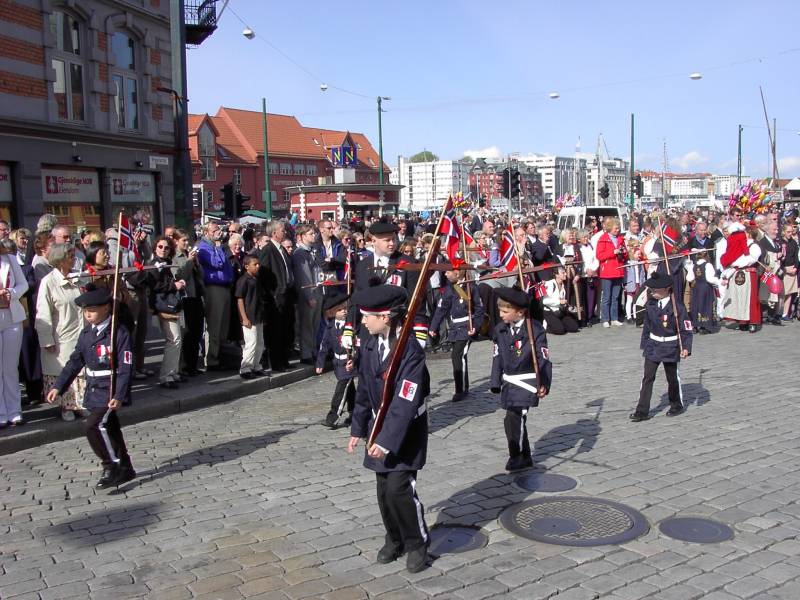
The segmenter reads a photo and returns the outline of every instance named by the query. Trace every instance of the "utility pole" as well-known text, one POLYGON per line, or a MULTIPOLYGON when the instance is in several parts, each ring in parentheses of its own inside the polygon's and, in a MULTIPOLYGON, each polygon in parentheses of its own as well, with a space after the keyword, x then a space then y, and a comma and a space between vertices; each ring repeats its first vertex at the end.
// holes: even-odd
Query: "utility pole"
POLYGON ((631 201, 631 207, 633 208, 635 204, 635 196, 633 187, 634 175, 635 170, 634 167, 634 115, 635 114, 631 113, 630 140, 630 180, 629 185, 631 201))
POLYGON ((773 172, 773 187, 775 184, 775 180, 777 180, 779 176, 778 171, 776 156, 777 130, 776 124, 776 120, 777 119, 773 118, 773 125, 772 146, 773 172))
POLYGON ((268 220, 272 220, 272 200, 270 188, 269 165, 268 136, 267 120, 266 99, 262 97, 262 110, 263 132, 264 154, 264 165, 265 187, 264 195, 265 211, 268 220))
POLYGON ((170 12, 172 79, 173 93, 175 97, 175 116, 174 121, 176 144, 176 154, 173 160, 173 185, 175 222, 184 228, 192 222, 190 197, 192 193, 192 175, 188 144, 188 114, 186 56, 186 36, 184 0, 174 0, 170 4, 170 12))
POLYGON ((737 186, 741 186, 742 170, 742 137, 743 127, 740 123, 738 126, 738 142, 737 165, 737 186))

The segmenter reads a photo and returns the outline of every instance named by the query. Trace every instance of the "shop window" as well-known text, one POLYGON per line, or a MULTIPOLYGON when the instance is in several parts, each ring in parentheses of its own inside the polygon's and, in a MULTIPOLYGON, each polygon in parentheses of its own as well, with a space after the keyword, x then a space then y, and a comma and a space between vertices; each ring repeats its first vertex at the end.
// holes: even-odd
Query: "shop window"
POLYGON ((56 40, 56 44, 52 51, 51 66, 55 72, 52 90, 60 120, 75 121, 85 121, 84 92, 84 62, 82 56, 82 30, 80 22, 69 13, 57 10, 50 14, 49 21, 49 28, 56 40))

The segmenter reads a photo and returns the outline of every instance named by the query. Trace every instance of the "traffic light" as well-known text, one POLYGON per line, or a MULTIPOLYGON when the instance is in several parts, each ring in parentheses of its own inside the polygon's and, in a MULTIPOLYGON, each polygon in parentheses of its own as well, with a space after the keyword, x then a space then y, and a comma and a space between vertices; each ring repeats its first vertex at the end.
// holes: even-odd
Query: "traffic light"
POLYGON ((228 183, 221 188, 220 190, 222 194, 224 203, 224 212, 226 217, 231 218, 235 218, 234 191, 233 183, 228 183))
POLYGON ((235 217, 238 218, 242 217, 244 213, 249 208, 244 205, 250 202, 250 196, 241 194, 242 193, 236 193, 235 197, 235 201, 236 209, 235 217))
POLYGON ((604 183, 599 189, 599 194, 602 199, 608 199, 610 194, 610 191, 607 183, 604 183))
POLYGON ((635 178, 636 194, 637 196, 642 197, 643 195, 643 180, 641 175, 637 175, 635 178))
POLYGON ((502 196, 507 199, 510 198, 510 168, 505 168, 502 172, 502 196))
POLYGON ((522 189, 521 178, 521 173, 517 170, 513 170, 511 173, 511 198, 520 198, 522 189))
POLYGON ((484 208, 486 205, 486 196, 481 196, 479 199, 479 206, 480 208, 484 208))

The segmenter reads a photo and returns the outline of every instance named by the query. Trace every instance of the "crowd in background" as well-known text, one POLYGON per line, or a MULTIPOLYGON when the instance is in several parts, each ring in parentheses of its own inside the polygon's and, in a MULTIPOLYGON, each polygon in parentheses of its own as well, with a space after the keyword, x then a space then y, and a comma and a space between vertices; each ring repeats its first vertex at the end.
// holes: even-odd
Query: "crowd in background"
MULTIPOLYGON (((271 221, 259 226, 211 221, 191 232, 170 225, 157 234, 135 226, 133 237, 136 249, 118 249, 117 229, 72 231, 50 215, 44 215, 33 232, 23 228, 14 230, 0 220, 0 349, 3 371, 0 381, 0 427, 22 425, 20 383, 27 405, 40 402, 73 351, 84 322, 74 299, 89 286, 114 288, 112 270, 117 259, 124 272, 117 287, 118 317, 132 333, 135 381, 158 377, 158 384, 171 389, 204 371, 238 370, 244 379, 291 369, 290 359, 313 366, 324 327, 322 305, 325 294, 334 288, 344 291, 348 275, 371 251, 370 218, 295 224, 293 219, 271 221), (147 338, 156 322, 164 339, 164 353, 157 373, 145 363, 147 338)), ((587 219, 582 228, 553 229, 558 215, 544 209, 516 218, 479 208, 463 221, 474 240, 463 256, 473 269, 467 279, 477 287, 488 315, 479 335, 487 335, 498 319, 492 295, 495 287, 515 285, 515 277, 490 278, 504 269, 503 237, 510 230, 523 267, 545 267, 532 275, 540 318, 551 335, 572 334, 590 326, 617 327, 635 323, 643 282, 657 264, 653 244, 659 239, 656 215, 633 211, 626 232, 617 218, 587 219)), ((719 331, 725 282, 718 252, 734 222, 744 224, 750 237, 762 250, 762 261, 784 281, 781 295, 761 287, 759 294, 766 323, 777 325, 798 317, 797 288, 798 250, 797 211, 774 212, 748 220, 741 214, 686 212, 658 215, 680 234, 675 247, 693 254, 679 256, 675 290, 688 307, 701 302, 692 296, 699 260, 714 295, 710 319, 694 321, 705 332, 719 331)), ((397 218, 397 256, 407 263, 421 261, 433 241, 436 218, 397 218)), ((86 381, 79 376, 59 401, 64 421, 85 415, 81 402, 86 381)), ((449 280, 437 271, 428 284, 426 310, 430 313, 449 280)), ((448 261, 443 252, 436 262, 448 261)))

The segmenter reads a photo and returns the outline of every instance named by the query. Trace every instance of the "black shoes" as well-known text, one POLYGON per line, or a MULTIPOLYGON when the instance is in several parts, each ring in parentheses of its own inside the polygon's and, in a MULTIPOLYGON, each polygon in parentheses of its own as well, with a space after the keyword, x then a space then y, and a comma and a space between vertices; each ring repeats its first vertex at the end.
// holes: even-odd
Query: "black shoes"
POLYGON ((119 468, 115 465, 104 467, 101 477, 98 481, 95 486, 96 489, 104 489, 113 486, 120 474, 119 468))
POLYGON ((677 416, 685 412, 685 407, 672 407, 667 411, 666 415, 670 417, 677 416))
POLYGON ((451 401, 454 402, 458 402, 466 398, 466 393, 462 392, 460 393, 455 393, 452 397, 451 401))
POLYGON ((649 414, 642 414, 634 412, 629 415, 629 419, 633 422, 639 422, 647 420, 651 419, 650 418, 649 414))
POLYGON ((533 467, 533 461, 532 457, 528 456, 527 457, 520 455, 508 459, 504 469, 511 472, 533 467))
POLYGON ((118 473, 112 485, 121 485, 128 482, 132 480, 136 477, 136 473, 132 466, 129 465, 118 468, 118 473))
POLYGON ((177 389, 179 386, 177 382, 173 381, 167 381, 159 383, 159 386, 164 388, 171 389, 177 389))
POLYGON ((324 425, 332 429, 336 429, 337 427, 338 415, 335 413, 329 413, 326 417, 324 421, 324 425))
POLYGON ((247 380, 252 379, 254 376, 252 372, 240 372, 240 377, 247 380))
POLYGON ((758 329, 757 325, 751 324, 748 328, 749 333, 755 333, 759 330, 758 329))
POLYGON ((427 565, 428 554, 427 551, 427 544, 423 544, 422 546, 408 552, 406 567, 407 571, 411 573, 417 573, 425 569, 427 565))
POLYGON ((377 562, 380 564, 387 564, 395 561, 403 554, 402 548, 403 547, 393 543, 387 542, 379 551, 377 555, 377 562))

